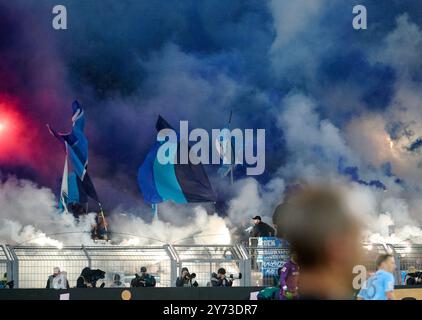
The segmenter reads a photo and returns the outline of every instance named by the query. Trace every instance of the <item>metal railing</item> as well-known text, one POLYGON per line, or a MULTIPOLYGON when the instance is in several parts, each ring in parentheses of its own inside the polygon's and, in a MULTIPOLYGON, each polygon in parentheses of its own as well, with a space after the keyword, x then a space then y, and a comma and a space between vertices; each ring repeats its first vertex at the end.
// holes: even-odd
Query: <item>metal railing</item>
MULTIPOLYGON (((174 287, 182 268, 187 267, 191 273, 196 273, 196 280, 201 287, 209 285, 212 273, 217 271, 221 267, 226 269, 227 275, 242 273, 242 278, 234 281, 233 286, 273 286, 278 284, 278 271, 289 258, 289 248, 287 243, 275 238, 250 238, 249 243, 232 245, 173 245, 151 246, 116 246, 108 245, 63 247, 21 246, 0 245, 0 276, 7 272, 8 281, 14 280, 15 288, 45 288, 48 277, 55 267, 60 267, 61 271, 66 271, 70 287, 74 287, 82 269, 88 267, 95 269, 100 269, 106 272, 105 287, 111 286, 114 273, 119 273, 128 287, 135 273, 139 273, 140 267, 145 266, 150 274, 155 276, 158 287, 174 287)), ((375 261, 378 254, 389 252, 395 256, 397 267, 396 276, 397 284, 402 284, 406 272, 410 266, 422 271, 422 245, 410 244, 397 245, 373 244, 364 244, 365 254, 362 263, 370 273, 376 270, 375 261)))
POLYGON ((182 245, 173 246, 169 245, 157 246, 113 246, 109 245, 87 246, 72 246, 59 248, 55 247, 31 246, 20 246, 0 245, 0 271, 7 272, 8 281, 14 280, 15 288, 42 288, 46 287, 48 276, 52 274, 54 266, 66 272, 70 287, 76 286, 76 282, 83 268, 100 269, 106 272, 106 277, 103 281, 106 287, 111 286, 114 273, 119 274, 126 286, 130 286, 130 282, 134 277, 135 273, 139 273, 141 267, 146 267, 149 273, 155 277, 157 287, 175 287, 176 279, 183 267, 188 267, 190 271, 197 274, 197 280, 200 286, 206 286, 211 277, 211 273, 222 267, 226 269, 228 274, 241 272, 244 277, 234 282, 235 286, 249 286, 250 264, 245 250, 236 245, 216 245, 202 246, 194 245, 190 246, 182 245))
POLYGON ((177 274, 180 274, 182 268, 185 267, 189 269, 190 273, 196 273, 196 280, 200 286, 209 286, 210 282, 211 274, 221 268, 225 268, 227 276, 233 275, 235 279, 237 274, 241 273, 242 275, 241 279, 237 279, 233 282, 233 286, 247 286, 250 282, 250 261, 245 250, 238 246, 216 245, 212 246, 194 245, 176 245, 172 247, 175 249, 177 256, 177 274))
POLYGON ((0 278, 3 278, 3 276, 6 272, 8 274, 10 273, 11 275, 10 265, 11 267, 11 258, 9 254, 8 255, 8 251, 5 246, 1 245, 0 246, 0 278))

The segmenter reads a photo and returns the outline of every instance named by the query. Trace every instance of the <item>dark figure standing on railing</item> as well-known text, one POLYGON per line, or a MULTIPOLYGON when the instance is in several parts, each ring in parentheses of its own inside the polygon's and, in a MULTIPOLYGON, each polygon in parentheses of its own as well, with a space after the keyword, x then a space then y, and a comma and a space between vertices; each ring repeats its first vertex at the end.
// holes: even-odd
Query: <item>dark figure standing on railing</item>
POLYGON ((184 267, 181 271, 181 276, 177 278, 176 283, 176 287, 198 287, 198 284, 196 280, 195 281, 196 275, 195 273, 190 274, 188 268, 184 267))
POLYGON ((131 287, 155 287, 156 283, 155 277, 147 273, 147 271, 146 267, 141 267, 140 272, 141 270, 141 275, 135 274, 135 278, 131 280, 131 287))
POLYGON ((262 222, 261 217, 259 216, 254 216, 256 217, 252 218, 254 225, 250 233, 250 237, 271 237, 275 236, 275 230, 271 226, 266 223, 262 222))

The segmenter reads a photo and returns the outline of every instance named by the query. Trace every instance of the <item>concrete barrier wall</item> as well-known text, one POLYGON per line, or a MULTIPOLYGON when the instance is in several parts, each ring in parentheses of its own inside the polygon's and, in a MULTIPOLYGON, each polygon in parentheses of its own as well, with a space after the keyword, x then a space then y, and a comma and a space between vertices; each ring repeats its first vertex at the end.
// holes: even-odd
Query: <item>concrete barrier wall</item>
MULTIPOLYGON (((217 288, 200 287, 196 288, 108 288, 82 289, 76 288, 65 290, 41 289, 6 289, 0 290, 0 300, 60 300, 60 295, 68 293, 70 300, 193 300, 249 300, 251 292, 261 291, 264 287, 245 287, 217 288)), ((395 291, 395 295, 396 299, 411 298, 422 300, 422 286, 414 287, 398 286, 395 291)))
POLYGON ((220 288, 196 287, 198 288, 101 288, 84 289, 76 288, 65 290, 43 289, 6 289, 0 290, 0 300, 60 300, 60 295, 69 293, 70 300, 249 300, 251 292, 262 290, 262 287, 242 287, 220 288))
POLYGON ((405 286, 396 286, 394 294, 395 295, 395 299, 400 300, 404 298, 414 298, 417 300, 422 300, 422 286, 418 285, 419 286, 411 286, 413 287, 405 286))

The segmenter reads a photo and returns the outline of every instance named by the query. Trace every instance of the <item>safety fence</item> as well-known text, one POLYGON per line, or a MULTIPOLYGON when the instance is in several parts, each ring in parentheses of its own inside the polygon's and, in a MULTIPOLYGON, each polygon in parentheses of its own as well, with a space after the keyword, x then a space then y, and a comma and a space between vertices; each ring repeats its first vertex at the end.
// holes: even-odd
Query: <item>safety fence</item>
POLYGON ((234 286, 248 286, 250 282, 250 261, 244 248, 237 245, 217 245, 203 246, 193 245, 187 246, 181 245, 173 246, 169 245, 157 246, 114 246, 110 245, 57 247, 0 245, 0 270, 2 274, 7 272, 7 281, 14 281, 14 288, 46 288, 48 276, 52 274, 55 267, 59 267, 61 271, 66 273, 70 287, 76 286, 76 282, 83 268, 100 269, 106 272, 106 277, 99 282, 104 282, 105 287, 110 287, 113 281, 114 274, 119 274, 122 281, 128 287, 135 274, 140 272, 140 267, 146 267, 148 273, 155 277, 157 287, 174 287, 183 267, 188 267, 191 273, 196 273, 196 280, 200 286, 208 286, 212 275, 220 268, 225 268, 227 277, 232 277, 234 286))
POLYGON ((1 245, 0 246, 0 277, 3 277, 4 274, 11 274, 11 262, 12 260, 6 247, 7 246, 1 245))
MULTIPOLYGON (((66 272, 70 287, 76 286, 76 281, 83 268, 100 269, 106 272, 106 277, 102 280, 107 288, 112 285, 114 274, 119 274, 124 284, 128 287, 135 274, 139 273, 140 267, 144 266, 156 279, 158 287, 175 287, 176 279, 181 272, 182 268, 187 267, 191 274, 196 273, 195 279, 201 287, 209 286, 212 275, 220 268, 226 268, 226 276, 233 278, 233 286, 245 287, 250 286, 276 286, 279 282, 278 271, 289 258, 289 247, 287 243, 277 238, 251 238, 248 243, 232 245, 174 245, 152 246, 117 246, 109 245, 54 247, 34 246, 22 246, 0 245, 0 276, 7 273, 7 281, 14 281, 15 288, 45 288, 48 276, 52 274, 54 266, 66 272)), ((381 253, 391 253, 395 256, 397 267, 396 275, 397 285, 402 284, 407 270, 411 267, 422 271, 422 245, 408 244, 404 245, 364 244, 365 252, 364 260, 360 263, 365 265, 369 272, 375 271, 375 260, 377 255, 381 253)))
POLYGON ((238 245, 231 246, 217 245, 212 246, 196 245, 174 245, 175 257, 177 264, 177 275, 185 267, 196 275, 195 279, 199 286, 210 286, 210 280, 212 273, 216 273, 219 268, 225 268, 227 277, 233 279, 233 286, 250 286, 250 260, 246 251, 242 246, 238 245))

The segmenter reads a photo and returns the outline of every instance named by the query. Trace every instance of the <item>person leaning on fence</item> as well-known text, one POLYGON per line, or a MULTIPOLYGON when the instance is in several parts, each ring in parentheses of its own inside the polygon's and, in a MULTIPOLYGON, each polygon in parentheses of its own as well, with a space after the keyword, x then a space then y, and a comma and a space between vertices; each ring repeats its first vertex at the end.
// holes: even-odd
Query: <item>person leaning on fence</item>
POLYGON ((154 287, 156 286, 156 282, 155 277, 147 273, 147 271, 146 267, 141 267, 140 272, 141 270, 141 275, 135 274, 135 278, 132 279, 131 283, 131 287, 154 287))
POLYGON ((233 281, 230 279, 226 278, 226 270, 223 268, 219 268, 216 275, 214 272, 212 275, 211 282, 211 286, 214 287, 230 287, 233 285, 233 281))
POLYGON ((181 271, 181 275, 176 279, 176 287, 198 287, 198 284, 196 280, 195 279, 196 275, 194 273, 190 274, 188 268, 184 267, 181 271))

